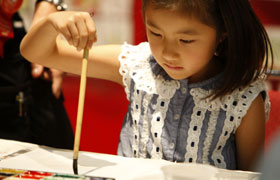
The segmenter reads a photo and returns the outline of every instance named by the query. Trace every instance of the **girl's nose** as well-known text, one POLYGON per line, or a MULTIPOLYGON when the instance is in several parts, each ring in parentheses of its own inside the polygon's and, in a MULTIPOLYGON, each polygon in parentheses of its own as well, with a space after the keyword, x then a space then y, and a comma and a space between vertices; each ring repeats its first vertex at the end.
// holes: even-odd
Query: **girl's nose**
POLYGON ((167 45, 164 45, 162 52, 162 55, 163 59, 164 59, 169 62, 171 63, 177 60, 179 56, 179 55, 176 49, 176 45, 169 44, 165 44, 167 45))

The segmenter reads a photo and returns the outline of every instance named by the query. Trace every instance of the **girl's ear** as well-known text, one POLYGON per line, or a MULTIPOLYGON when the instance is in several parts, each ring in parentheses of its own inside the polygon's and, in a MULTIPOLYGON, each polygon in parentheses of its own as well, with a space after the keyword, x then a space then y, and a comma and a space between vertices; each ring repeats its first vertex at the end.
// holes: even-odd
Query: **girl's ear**
POLYGON ((218 42, 216 50, 214 54, 216 56, 220 56, 224 50, 225 44, 223 43, 224 41, 227 37, 227 33, 225 32, 223 32, 220 36, 218 40, 218 42))
POLYGON ((227 38, 227 32, 225 32, 221 33, 221 34, 218 41, 218 45, 222 42, 227 38))
POLYGON ((219 39, 219 43, 223 42, 227 37, 227 32, 223 32, 220 37, 219 39))

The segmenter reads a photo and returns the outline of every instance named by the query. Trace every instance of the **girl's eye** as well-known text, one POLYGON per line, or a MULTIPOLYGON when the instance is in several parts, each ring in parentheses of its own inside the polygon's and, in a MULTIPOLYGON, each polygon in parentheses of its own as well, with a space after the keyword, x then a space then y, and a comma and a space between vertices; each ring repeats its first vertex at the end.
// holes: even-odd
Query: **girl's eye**
POLYGON ((152 31, 150 31, 152 35, 159 37, 161 37, 161 35, 152 31))
POLYGON ((181 42, 184 43, 188 44, 194 42, 194 40, 186 40, 180 39, 181 42))

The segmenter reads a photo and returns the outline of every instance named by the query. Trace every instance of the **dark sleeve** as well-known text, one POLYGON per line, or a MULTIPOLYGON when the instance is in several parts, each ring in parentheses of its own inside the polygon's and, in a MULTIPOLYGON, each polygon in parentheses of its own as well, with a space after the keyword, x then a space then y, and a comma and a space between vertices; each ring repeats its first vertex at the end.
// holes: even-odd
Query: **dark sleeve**
POLYGON ((36 0, 36 5, 41 2, 44 1, 51 3, 56 6, 56 7, 58 11, 62 11, 67 10, 67 4, 63 1, 65 0, 36 0))
POLYGON ((56 4, 55 2, 57 2, 58 4, 64 3, 64 0, 56 0, 56 1, 55 0, 36 0, 36 4, 43 1, 46 1, 54 4, 56 4), (55 2, 54 2, 55 1, 55 2))
MULTIPOLYGON (((36 0, 36 4, 43 1, 51 2, 52 4, 53 0, 37 0, 36 0)), ((60 3, 64 3, 64 0, 54 0, 56 2, 60 3)), ((54 4, 55 4, 55 3, 54 2, 54 4)))
POLYGON ((40 2, 45 1, 43 0, 36 0, 36 4, 40 2))

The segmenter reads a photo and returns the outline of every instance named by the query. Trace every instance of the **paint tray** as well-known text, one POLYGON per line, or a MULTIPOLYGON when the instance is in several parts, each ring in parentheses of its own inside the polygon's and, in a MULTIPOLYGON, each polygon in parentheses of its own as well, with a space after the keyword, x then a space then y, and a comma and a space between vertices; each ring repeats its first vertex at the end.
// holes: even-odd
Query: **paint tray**
POLYGON ((35 171, 24 170, 16 169, 0 168, 0 180, 115 180, 114 178, 102 177, 98 177, 82 175, 77 175, 65 174, 49 172, 35 171))

